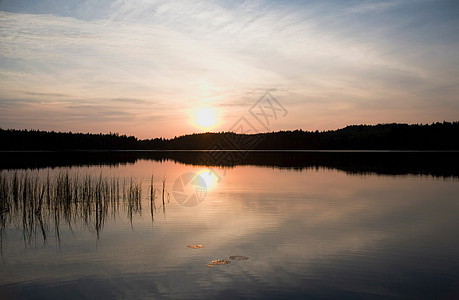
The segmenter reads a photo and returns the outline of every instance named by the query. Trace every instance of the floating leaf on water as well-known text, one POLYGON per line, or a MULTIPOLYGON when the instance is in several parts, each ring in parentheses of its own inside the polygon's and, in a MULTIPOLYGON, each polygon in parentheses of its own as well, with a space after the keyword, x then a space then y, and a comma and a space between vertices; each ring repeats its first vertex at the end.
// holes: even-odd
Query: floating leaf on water
POLYGON ((250 258, 246 256, 241 256, 237 255, 235 256, 230 256, 229 259, 232 260, 238 261, 242 260, 246 260, 250 258))
POLYGON ((205 246, 201 245, 197 244, 199 245, 188 245, 185 247, 197 249, 199 248, 203 248, 205 246))
POLYGON ((231 262, 225 259, 217 259, 219 260, 214 260, 210 262, 212 263, 207 266, 221 265, 228 264, 231 262))

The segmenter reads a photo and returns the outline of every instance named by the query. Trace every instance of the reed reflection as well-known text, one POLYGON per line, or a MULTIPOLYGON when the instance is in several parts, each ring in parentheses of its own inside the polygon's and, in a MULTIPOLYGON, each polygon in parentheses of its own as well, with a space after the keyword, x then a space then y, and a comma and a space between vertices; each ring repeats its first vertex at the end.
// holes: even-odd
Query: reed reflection
MULTIPOLYGON (((51 236, 55 237, 57 244, 60 245, 61 239, 61 226, 65 225, 73 232, 72 227, 81 224, 90 232, 95 233, 98 241, 106 220, 111 219, 115 220, 124 210, 132 228, 133 217, 142 213, 142 180, 134 178, 122 178, 111 176, 83 174, 72 174, 68 171, 58 173, 52 176, 48 172, 45 176, 37 172, 0 172, 0 238, 2 243, 7 228, 19 228, 22 232, 23 239, 26 247, 37 245, 40 239, 46 244, 51 236)), ((166 205, 169 201, 169 195, 165 188, 165 179, 162 180, 162 190, 154 186, 153 175, 150 184, 150 209, 152 221, 154 221, 154 215, 161 211, 165 213, 166 205), (158 204, 157 196, 160 192, 162 196, 158 204)))
MULTIPOLYGON (((166 179, 164 176, 160 179, 161 181, 162 189, 155 187, 154 182, 154 175, 152 175, 150 179, 149 195, 150 207, 151 220, 154 222, 155 214, 156 214, 162 211, 162 212, 165 217, 166 209, 166 202, 169 203, 170 201, 170 195, 167 191, 166 188, 166 179), (161 194, 161 201, 158 200, 158 204, 156 200, 159 193, 161 194)), ((131 220, 131 226, 132 224, 132 218, 131 220)))

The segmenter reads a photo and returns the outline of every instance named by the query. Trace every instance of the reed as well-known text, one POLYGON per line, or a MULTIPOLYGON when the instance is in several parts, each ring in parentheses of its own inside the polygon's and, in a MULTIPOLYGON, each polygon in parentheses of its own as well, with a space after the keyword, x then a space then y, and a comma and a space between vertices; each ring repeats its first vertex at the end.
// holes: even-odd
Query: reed
POLYGON ((150 179, 150 188, 149 186, 150 194, 150 211, 152 222, 154 222, 154 212, 156 208, 155 205, 155 195, 154 180, 154 176, 152 175, 150 179))
MULTIPOLYGON (((5 228, 11 225, 22 229, 24 242, 28 245, 37 241, 37 237, 41 236, 45 244, 49 236, 54 236, 60 244, 60 226, 65 223, 71 229, 76 224, 82 224, 96 234, 98 239, 107 217, 115 218, 120 213, 120 204, 127 211, 127 215, 132 227, 132 222, 134 214, 141 214, 142 208, 142 181, 134 178, 105 177, 102 173, 98 176, 87 174, 73 174, 68 169, 51 176, 48 172, 45 176, 36 171, 10 172, 0 172, 0 238, 3 238, 5 228)), ((151 175, 149 197, 152 217, 156 209, 155 198, 157 190, 154 186, 154 177, 151 175)), ((165 182, 163 182, 162 200, 164 209, 165 182)))

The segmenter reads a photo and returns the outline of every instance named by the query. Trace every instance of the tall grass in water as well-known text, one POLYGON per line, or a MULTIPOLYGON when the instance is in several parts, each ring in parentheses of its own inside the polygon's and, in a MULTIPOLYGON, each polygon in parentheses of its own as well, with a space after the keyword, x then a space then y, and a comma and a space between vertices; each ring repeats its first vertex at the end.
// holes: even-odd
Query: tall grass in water
MULTIPOLYGON (((82 224, 96 234, 98 239, 107 217, 115 218, 119 214, 121 205, 127 212, 127 216, 132 224, 133 215, 141 212, 142 188, 141 180, 137 180, 133 178, 123 179, 121 185, 121 179, 117 177, 106 177, 101 174, 99 176, 72 174, 68 171, 63 171, 52 176, 48 173, 45 177, 37 172, 0 172, 0 238, 3 238, 4 231, 7 226, 12 225, 22 229, 24 241, 27 245, 37 242, 37 237, 41 236, 45 244, 49 236, 54 236, 60 243, 60 226, 66 223, 71 230, 73 225, 82 224)), ((154 206, 154 191, 149 194, 154 206)))
POLYGON ((152 174, 150 181, 150 188, 149 186, 150 194, 150 198, 149 196, 150 204, 150 211, 152 222, 154 222, 154 213, 156 209, 155 200, 155 194, 154 181, 154 177, 152 174))
POLYGON ((130 221, 131 227, 134 225, 132 225, 133 213, 141 212, 141 202, 142 186, 140 181, 136 181, 132 178, 130 178, 130 181, 128 186, 126 187, 127 191, 127 197, 125 202, 129 221, 130 221))
POLYGON ((154 222, 154 217, 155 213, 162 211, 162 212, 165 217, 166 209, 166 198, 168 204, 170 201, 170 194, 167 192, 166 187, 166 179, 164 175, 161 179, 160 177, 161 184, 161 188, 156 188, 154 184, 154 176, 152 175, 150 179, 150 184, 149 188, 150 196, 149 194, 150 206, 150 211, 152 222, 154 222), (157 204, 156 202, 157 194, 161 195, 160 199, 157 204))

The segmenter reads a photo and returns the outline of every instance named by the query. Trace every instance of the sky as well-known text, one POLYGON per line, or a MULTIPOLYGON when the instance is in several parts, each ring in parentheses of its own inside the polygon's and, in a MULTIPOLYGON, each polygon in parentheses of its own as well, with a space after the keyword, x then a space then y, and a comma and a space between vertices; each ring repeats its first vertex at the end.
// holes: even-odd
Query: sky
POLYGON ((424 123, 459 120, 459 2, 442 0, 332 1, 317 0, 301 1, 180 0, 176 1, 122 0, 109 1, 55 0, 32 1, 18 0, 0 0, 0 128, 8 128, 101 133, 116 132, 142 138, 163 137, 169 138, 194 132, 240 130, 246 132, 289 130, 331 130, 353 124, 404 123, 424 123))

